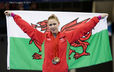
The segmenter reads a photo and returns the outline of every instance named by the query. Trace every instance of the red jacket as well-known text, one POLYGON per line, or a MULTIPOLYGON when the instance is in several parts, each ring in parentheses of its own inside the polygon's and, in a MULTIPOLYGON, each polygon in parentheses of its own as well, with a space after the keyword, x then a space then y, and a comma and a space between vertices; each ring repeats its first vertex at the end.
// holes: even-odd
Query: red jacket
POLYGON ((42 44, 44 41, 44 57, 43 68, 43 72, 68 72, 68 66, 67 61, 68 63, 67 58, 68 58, 66 54, 67 54, 68 47, 67 46, 69 41, 70 44, 77 40, 81 37, 86 33, 90 31, 99 21, 100 20, 96 17, 94 17, 85 24, 82 24, 79 26, 80 27, 71 32, 67 33, 65 33, 59 32, 56 38, 54 38, 53 34, 50 32, 43 33, 32 27, 25 21, 19 16, 17 15, 15 15, 14 18, 15 21, 18 26, 33 40, 35 40, 39 43, 42 44), (58 56, 60 59, 60 63, 56 64, 55 66, 52 62, 52 61, 55 55, 54 52, 55 54, 55 46, 58 47, 57 50, 58 48, 57 52, 58 50, 57 54, 58 52, 58 56))

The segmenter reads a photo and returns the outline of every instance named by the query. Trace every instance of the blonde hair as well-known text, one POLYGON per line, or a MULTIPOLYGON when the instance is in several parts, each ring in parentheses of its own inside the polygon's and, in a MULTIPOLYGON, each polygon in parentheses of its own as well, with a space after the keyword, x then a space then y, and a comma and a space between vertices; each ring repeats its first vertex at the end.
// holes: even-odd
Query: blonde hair
POLYGON ((48 21, 51 19, 53 19, 57 20, 58 24, 59 22, 59 21, 56 15, 52 14, 52 15, 48 17, 48 21))

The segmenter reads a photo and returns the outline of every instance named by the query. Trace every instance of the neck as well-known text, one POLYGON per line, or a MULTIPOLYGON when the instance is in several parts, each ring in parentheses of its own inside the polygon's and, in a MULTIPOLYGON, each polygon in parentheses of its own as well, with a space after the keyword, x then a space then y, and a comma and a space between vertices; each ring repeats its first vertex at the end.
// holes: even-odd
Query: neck
POLYGON ((55 33, 52 33, 54 37, 56 37, 58 33, 59 32, 55 33))

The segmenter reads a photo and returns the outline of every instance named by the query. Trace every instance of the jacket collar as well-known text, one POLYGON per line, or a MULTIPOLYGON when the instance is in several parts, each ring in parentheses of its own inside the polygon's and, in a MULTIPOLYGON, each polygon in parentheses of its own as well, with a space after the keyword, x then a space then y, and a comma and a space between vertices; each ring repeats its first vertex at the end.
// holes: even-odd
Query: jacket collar
MULTIPOLYGON (((51 38, 53 35, 51 32, 46 32, 46 38, 51 38)), ((56 35, 58 36, 59 34, 59 38, 61 38, 65 37, 65 34, 61 32, 60 32, 56 35)))

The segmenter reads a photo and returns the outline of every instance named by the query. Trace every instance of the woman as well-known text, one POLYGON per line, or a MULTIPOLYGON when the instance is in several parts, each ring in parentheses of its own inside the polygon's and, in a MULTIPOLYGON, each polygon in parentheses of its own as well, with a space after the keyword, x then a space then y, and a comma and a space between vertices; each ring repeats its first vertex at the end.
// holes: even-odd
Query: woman
POLYGON ((33 40, 35 40, 39 43, 43 45, 42 47, 44 47, 44 54, 42 58, 43 58, 43 72, 68 72, 68 52, 69 48, 68 45, 79 39, 81 37, 86 33, 92 30, 92 28, 94 28, 99 21, 101 19, 108 15, 106 14, 105 14, 98 16, 94 17, 91 19, 85 24, 84 25, 80 25, 80 27, 70 32, 65 33, 61 32, 59 32, 58 27, 60 23, 58 19, 55 15, 52 14, 52 15, 48 17, 48 21, 47 26, 49 30, 48 32, 44 33, 41 32, 36 29, 35 29, 29 25, 26 21, 23 20, 20 16, 8 11, 4 11, 5 15, 10 16, 11 16, 15 19, 14 20, 19 27, 33 40))

